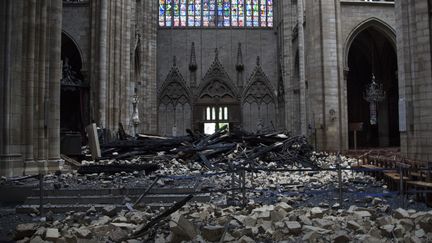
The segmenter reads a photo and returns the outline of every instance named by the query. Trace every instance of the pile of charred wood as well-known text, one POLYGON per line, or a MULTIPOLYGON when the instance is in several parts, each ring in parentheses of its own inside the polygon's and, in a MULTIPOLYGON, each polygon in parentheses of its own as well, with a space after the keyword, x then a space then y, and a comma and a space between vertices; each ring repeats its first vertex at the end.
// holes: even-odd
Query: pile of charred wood
POLYGON ((211 135, 196 134, 187 129, 188 136, 180 137, 164 137, 139 134, 135 137, 128 136, 123 133, 122 139, 109 143, 101 145, 102 155, 102 159, 114 159, 121 160, 139 157, 142 159, 154 160, 159 157, 173 157, 180 158, 186 161, 196 161, 209 169, 220 169, 227 170, 234 165, 235 167, 242 166, 246 168, 259 168, 270 163, 274 166, 279 167, 285 167, 291 165, 316 168, 317 164, 312 158, 313 147, 308 143, 306 138, 302 136, 289 136, 285 134, 278 133, 264 134, 249 134, 245 132, 241 132, 229 133, 225 126, 211 135))

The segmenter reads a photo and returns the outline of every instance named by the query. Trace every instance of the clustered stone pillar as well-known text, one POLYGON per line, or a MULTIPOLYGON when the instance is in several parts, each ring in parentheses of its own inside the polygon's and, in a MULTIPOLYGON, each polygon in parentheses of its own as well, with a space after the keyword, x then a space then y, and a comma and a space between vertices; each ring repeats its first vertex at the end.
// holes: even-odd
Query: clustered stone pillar
POLYGON ((60 157, 59 144, 60 121, 59 117, 61 66, 60 56, 62 15, 62 1, 54 0, 3 0, 0 5, 0 32, 2 37, 0 41, 1 57, 6 59, 0 63, 0 71, 4 74, 1 78, 2 99, 0 105, 1 109, 0 122, 1 139, 0 148, 0 175, 12 176, 45 172, 49 169, 54 170, 59 168, 60 157))
POLYGON ((135 5, 135 1, 131 0, 117 1, 99 0, 91 1, 91 10, 92 14, 91 27, 91 44, 92 48, 90 60, 91 60, 91 86, 98 87, 96 92, 92 92, 91 100, 96 112, 93 117, 99 127, 106 128, 110 130, 114 135, 118 128, 118 124, 122 123, 126 129, 131 128, 130 119, 133 110, 128 108, 132 98, 135 83, 131 81, 132 74, 131 67, 131 62, 134 56, 131 52, 131 48, 136 41, 130 39, 134 30, 132 20, 134 16, 135 5))
POLYGON ((144 132, 156 134, 158 132, 157 128, 158 124, 157 109, 157 89, 156 85, 157 73, 156 69, 157 57, 157 35, 158 1, 139 1, 137 4, 137 25, 142 34, 141 49, 141 74, 140 81, 142 84, 139 89, 139 96, 143 98, 140 104, 139 110, 142 122, 140 126, 141 132, 144 132))

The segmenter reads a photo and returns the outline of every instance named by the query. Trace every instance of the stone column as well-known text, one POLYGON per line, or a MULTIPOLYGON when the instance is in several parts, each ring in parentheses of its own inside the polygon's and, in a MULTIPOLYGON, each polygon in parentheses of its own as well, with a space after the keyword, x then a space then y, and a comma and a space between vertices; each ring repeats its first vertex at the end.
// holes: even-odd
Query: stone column
POLYGON ((22 63, 22 55, 16 55, 22 51, 21 46, 22 41, 19 37, 22 32, 22 22, 23 2, 9 1, 2 1, 0 5, 0 36, 0 97, 0 175, 7 176, 21 175, 23 167, 22 158, 19 150, 21 142, 19 133, 20 129, 20 121, 18 112, 21 95, 14 95, 14 90, 20 87, 21 73, 19 69, 22 63))
POLYGON ((100 0, 100 7, 99 12, 100 10, 99 29, 99 44, 98 48, 99 52, 99 56, 98 60, 99 64, 98 70, 99 92, 99 100, 98 104, 99 110, 98 112, 99 126, 107 126, 106 102, 107 104, 107 43, 107 30, 108 8, 108 0, 100 0))
POLYGON ((157 13, 158 13, 156 1, 141 1, 141 5, 138 10, 141 14, 139 25, 142 31, 141 56, 142 64, 140 74, 141 72, 141 79, 142 85, 139 89, 139 94, 143 101, 139 104, 139 113, 141 116, 143 121, 140 126, 140 131, 156 134, 157 132, 157 96, 156 73, 157 57, 156 53, 157 49, 157 13))
POLYGON ((62 19, 62 1, 55 0, 51 0, 50 17, 50 28, 51 36, 50 40, 49 59, 50 70, 49 75, 49 107, 48 112, 49 116, 48 123, 48 139, 49 143, 48 150, 48 170, 52 171, 59 168, 59 161, 61 164, 60 151, 60 93, 62 72, 61 65, 61 41, 62 19))
POLYGON ((23 132, 25 133, 25 142, 26 148, 24 156, 26 163, 29 163, 29 167, 34 160, 33 145, 33 128, 34 114, 33 110, 34 104, 34 92, 35 72, 34 68, 35 60, 36 26, 36 0, 29 0, 29 5, 28 14, 29 18, 28 39, 26 40, 27 48, 27 55, 26 78, 26 86, 25 91, 26 95, 25 102, 26 106, 25 113, 25 128, 23 132))
POLYGON ((298 40, 299 62, 299 66, 300 100, 300 121, 301 135, 307 135, 307 128, 308 124, 306 106, 306 91, 305 60, 305 51, 304 47, 305 43, 304 34, 304 13, 303 0, 297 0, 298 16, 298 40))
POLYGON ((46 81, 47 83, 46 74, 46 68, 47 64, 46 60, 47 46, 47 30, 48 26, 47 15, 47 8, 48 0, 40 0, 40 31, 39 33, 40 37, 40 41, 38 47, 39 52, 38 59, 39 64, 38 77, 38 82, 35 83, 36 89, 38 90, 36 99, 36 110, 35 119, 36 123, 35 128, 36 129, 35 136, 37 136, 36 143, 38 144, 35 159, 37 160, 39 168, 43 168, 46 161, 46 140, 45 135, 46 131, 45 110, 45 101, 46 81))

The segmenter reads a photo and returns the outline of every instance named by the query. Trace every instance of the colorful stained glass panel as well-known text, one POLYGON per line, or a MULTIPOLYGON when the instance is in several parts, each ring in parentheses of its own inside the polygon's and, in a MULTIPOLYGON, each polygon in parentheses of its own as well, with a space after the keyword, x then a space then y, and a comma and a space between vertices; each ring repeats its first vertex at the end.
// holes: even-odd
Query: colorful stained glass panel
POLYGON ((159 0, 159 16, 158 21, 160 27, 198 27, 202 26, 207 27, 211 27, 215 26, 220 27, 269 27, 273 27, 273 0, 159 0))

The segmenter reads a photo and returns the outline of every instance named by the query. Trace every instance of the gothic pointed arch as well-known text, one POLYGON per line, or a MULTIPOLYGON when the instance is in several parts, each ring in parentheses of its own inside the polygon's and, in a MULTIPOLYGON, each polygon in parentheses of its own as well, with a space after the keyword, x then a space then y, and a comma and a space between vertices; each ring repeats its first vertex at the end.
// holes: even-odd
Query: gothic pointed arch
POLYGON ((202 132, 211 133, 222 126, 228 125, 229 130, 236 129, 241 125, 241 109, 239 92, 218 58, 218 51, 216 48, 214 61, 213 61, 197 89, 195 94, 193 114, 194 128, 202 132))
POLYGON ((197 97, 198 100, 203 99, 227 99, 238 100, 239 99, 237 88, 236 88, 228 74, 219 60, 218 55, 218 51, 216 50, 215 58, 213 62, 204 76, 203 80, 198 88, 197 97))
POLYGON ((263 70, 259 62, 259 57, 257 60, 257 64, 250 77, 247 85, 242 94, 242 106, 243 126, 246 131, 254 131, 266 129, 274 129, 276 126, 275 122, 276 120, 276 98, 275 91, 270 82, 267 76, 263 70))
POLYGON ((158 93, 158 98, 159 120, 158 124, 159 130, 159 134, 166 136, 181 136, 186 134, 186 129, 191 127, 191 93, 184 80, 183 77, 174 62, 174 63, 163 84, 158 93))

